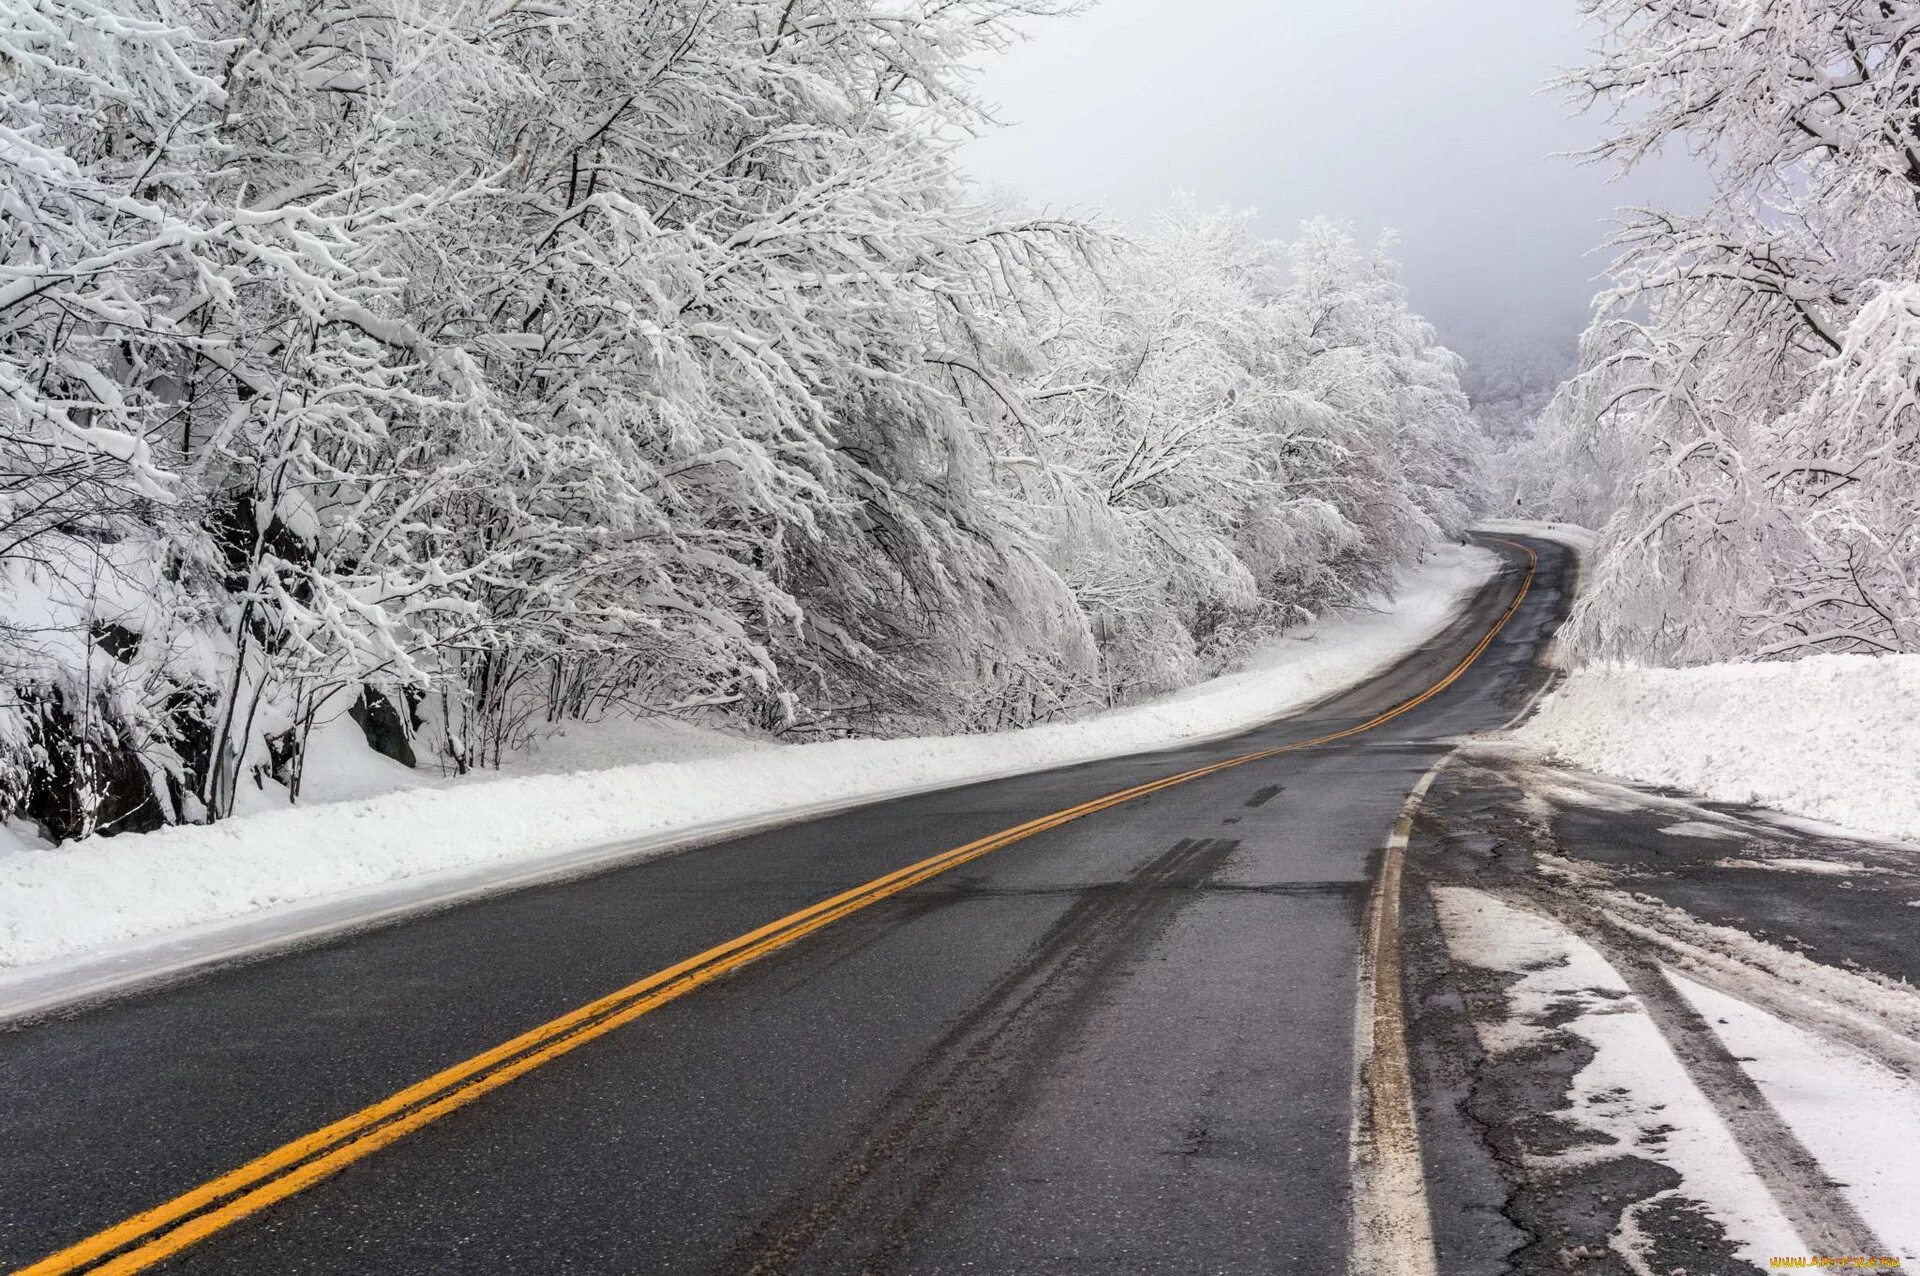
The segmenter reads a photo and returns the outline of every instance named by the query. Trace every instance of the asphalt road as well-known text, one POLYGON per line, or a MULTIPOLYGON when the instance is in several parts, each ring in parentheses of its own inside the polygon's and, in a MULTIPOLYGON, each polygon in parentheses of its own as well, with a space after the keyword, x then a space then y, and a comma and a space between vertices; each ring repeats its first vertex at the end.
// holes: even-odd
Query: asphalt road
POLYGON ((1912 1227, 1877 1234, 1844 1189, 1845 1169, 1820 1163, 1734 1055, 1661 974, 1670 967, 1824 1040, 1836 1058, 1876 1059, 1891 1075, 1920 1076, 1920 1042, 1893 1005, 1853 997, 1920 980, 1914 916, 1920 891, 1912 850, 1811 826, 1752 807, 1696 799, 1572 772, 1497 746, 1463 749, 1426 794, 1409 848, 1401 941, 1407 960, 1413 1067, 1439 1267, 1448 1276, 1631 1276, 1649 1271, 1761 1276, 1767 1269, 1746 1257, 1651 1147, 1599 1138, 1583 1123, 1576 1077, 1595 1055, 1579 1035, 1553 1028, 1519 1050, 1488 1051, 1471 1023, 1502 1020, 1507 977, 1475 971, 1450 958, 1431 900, 1434 888, 1467 887, 1561 924, 1600 952, 1655 1023, 1699 1095, 1671 1094, 1676 1112, 1691 1101, 1708 1104, 1811 1254, 1892 1256, 1912 1227), (1617 1238, 1633 1236, 1638 1260, 1629 1263, 1617 1238))
MULTIPOLYGON (((1364 733, 1204 776, 1051 828, 881 900, 573 1050, 183 1250, 154 1269, 169 1272, 1245 1272, 1342 1270, 1347 1252, 1356 970, 1369 883, 1406 792, 1458 735, 1499 726, 1523 707, 1544 678, 1536 658, 1563 613, 1572 567, 1560 546, 1532 541, 1540 566, 1524 602, 1481 659, 1438 696, 1364 733)), ((42 1258, 638 978, 929 855, 1148 780, 1348 728, 1420 694, 1456 666, 1514 599, 1526 559, 1503 543, 1504 569, 1447 632, 1391 671, 1306 713, 1234 739, 910 797, 433 915, 0 1035, 0 1270, 42 1258)))

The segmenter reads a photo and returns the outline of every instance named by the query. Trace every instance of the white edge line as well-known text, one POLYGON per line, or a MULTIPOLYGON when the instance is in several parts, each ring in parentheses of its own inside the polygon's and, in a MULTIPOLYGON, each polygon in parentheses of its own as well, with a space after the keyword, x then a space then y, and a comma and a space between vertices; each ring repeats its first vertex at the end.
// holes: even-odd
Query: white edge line
POLYGON ((1352 1197, 1349 1272, 1354 1276, 1436 1276, 1437 1264, 1405 1035, 1403 980, 1399 958, 1399 897, 1404 856, 1415 815, 1434 780, 1458 750, 1448 750, 1413 786, 1388 838, 1370 902, 1366 939, 1361 949, 1356 992, 1351 1140, 1352 1197))

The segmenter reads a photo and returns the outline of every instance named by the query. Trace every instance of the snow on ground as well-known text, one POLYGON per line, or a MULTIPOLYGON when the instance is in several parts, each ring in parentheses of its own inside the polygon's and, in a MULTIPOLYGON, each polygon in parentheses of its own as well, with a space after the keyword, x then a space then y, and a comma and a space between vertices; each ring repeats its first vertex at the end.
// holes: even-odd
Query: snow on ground
MULTIPOLYGON (((1432 893, 1450 954, 1467 965, 1521 976, 1506 990, 1510 1019, 1504 1024, 1475 1024, 1484 1048, 1494 1056, 1522 1048, 1555 1030, 1572 1032, 1590 1044, 1596 1054, 1574 1078, 1561 1117, 1618 1143, 1616 1148, 1575 1148, 1562 1155, 1569 1159, 1630 1153, 1666 1165, 1681 1176, 1680 1193, 1703 1206, 1724 1229, 1740 1255, 1763 1269, 1772 1255, 1804 1252, 1805 1246, 1741 1151, 1718 1113, 1693 1082, 1654 1023, 1612 967, 1588 944, 1547 917, 1517 909, 1484 892, 1462 887, 1436 887, 1432 893)), ((1616 1247, 1629 1248, 1633 1240, 1630 1230, 1613 1238, 1616 1247)))
POLYGON ((1883 1066, 1740 1001, 1667 970, 1667 979, 1705 1020, 1756 1083, 1765 1097, 1832 1177, 1879 1239, 1909 1263, 1920 1257, 1920 1156, 1920 1087, 1883 1066))
POLYGON ((50 848, 52 844, 41 835, 37 827, 29 821, 16 817, 0 818, 0 856, 11 852, 50 848))
MULTIPOLYGON (((456 779, 431 768, 414 769, 369 748, 358 725, 345 712, 315 726, 309 740, 300 802, 304 807, 352 801, 406 789, 492 782, 503 776, 555 774, 668 761, 686 761, 777 746, 771 739, 662 717, 611 717, 600 721, 560 723, 505 760, 500 768, 456 779)), ((243 781, 236 800, 236 815, 253 816, 286 810, 285 789, 279 784, 243 781)))
POLYGON ((1830 655, 1789 662, 1666 669, 1601 664, 1572 672, 1515 734, 1515 739, 1577 766, 1641 782, 1682 788, 1715 799, 1759 804, 1883 837, 1920 842, 1920 785, 1915 782, 1920 743, 1920 655, 1830 655))
POLYGON ((667 718, 612 718, 591 722, 565 722, 521 752, 505 759, 499 773, 511 776, 565 773, 655 762, 686 761, 782 747, 769 738, 667 718))
MULTIPOLYGON (((774 747, 696 729, 582 728, 515 768, 522 773, 478 782, 428 784, 349 800, 262 811, 214 824, 95 839, 50 850, 22 845, 0 856, 0 968, 51 962, 218 919, 231 919, 405 879, 601 844, 923 788, 963 783, 1102 757, 1167 747, 1249 728, 1309 704, 1392 663, 1437 633, 1494 571, 1498 559, 1484 549, 1445 545, 1408 577, 1390 607, 1334 618, 1271 643, 1238 671, 1157 701, 1074 722, 990 735, 826 742, 774 747), (604 765, 636 747, 645 749, 639 764, 604 765), (598 765, 569 774, 541 773, 544 766, 598 765)), ((342 784, 365 785, 413 778, 370 763, 342 784)))
MULTIPOLYGON (((421 784, 425 774, 369 748, 359 726, 344 711, 329 721, 316 723, 310 735, 301 787, 301 802, 314 805, 355 800, 421 784)), ((243 780, 237 788, 235 814, 245 817, 286 807, 285 789, 277 784, 262 785, 243 780)))

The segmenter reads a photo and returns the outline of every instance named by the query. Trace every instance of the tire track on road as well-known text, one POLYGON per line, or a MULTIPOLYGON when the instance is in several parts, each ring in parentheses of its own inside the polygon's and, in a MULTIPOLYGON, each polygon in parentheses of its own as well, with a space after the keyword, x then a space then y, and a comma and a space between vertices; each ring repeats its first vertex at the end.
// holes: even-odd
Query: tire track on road
POLYGON ((1593 946, 1626 983, 1700 1091, 1716 1109, 1739 1148, 1811 1252, 1842 1255, 1891 1253, 1810 1151, 1712 1029, 1666 980, 1659 962, 1644 951, 1642 943, 1598 909, 1538 890, 1517 888, 1507 892, 1509 903, 1548 915, 1593 946))
POLYGON ((1152 859, 1123 882, 1084 891, 1017 966, 984 995, 926 1054, 880 1108, 880 1114, 832 1160, 838 1166, 821 1188, 787 1204, 712 1269, 755 1276, 792 1276, 796 1273, 883 1273, 893 1269, 910 1242, 914 1226, 941 1189, 976 1159, 1046 1062, 1070 1042, 1103 989, 1211 879, 1239 843, 1228 839, 1188 839, 1152 859))

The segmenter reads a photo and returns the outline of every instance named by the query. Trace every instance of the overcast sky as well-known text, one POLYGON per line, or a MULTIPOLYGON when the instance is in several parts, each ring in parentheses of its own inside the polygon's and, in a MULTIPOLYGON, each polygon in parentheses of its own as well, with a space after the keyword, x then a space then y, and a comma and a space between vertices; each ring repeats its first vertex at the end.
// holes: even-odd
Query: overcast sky
POLYGON ((1552 156, 1590 143, 1601 121, 1573 117, 1557 95, 1539 88, 1558 68, 1581 63, 1590 42, 1570 0, 1104 0, 1083 15, 1040 22, 1030 42, 986 65, 981 85, 1008 127, 967 146, 965 163, 977 176, 1055 208, 1105 207, 1128 219, 1148 216, 1175 187, 1195 191, 1204 201, 1257 207, 1263 232, 1285 238, 1300 219, 1323 213, 1349 219, 1364 234, 1395 228, 1413 302, 1457 345, 1475 348, 1480 332, 1548 333, 1570 344, 1584 323, 1610 215, 1623 202, 1693 203, 1698 179, 1683 157, 1617 183, 1606 170, 1552 156))

